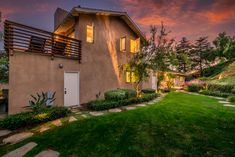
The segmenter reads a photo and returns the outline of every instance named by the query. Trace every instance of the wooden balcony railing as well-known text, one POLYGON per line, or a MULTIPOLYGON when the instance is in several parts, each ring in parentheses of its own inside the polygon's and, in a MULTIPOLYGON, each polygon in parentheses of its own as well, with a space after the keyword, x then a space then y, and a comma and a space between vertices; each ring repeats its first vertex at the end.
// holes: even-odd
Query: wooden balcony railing
POLYGON ((6 20, 4 24, 4 46, 7 53, 12 50, 14 51, 15 50, 30 53, 38 53, 46 55, 49 55, 53 57, 63 57, 71 59, 76 59, 80 64, 82 55, 81 50, 81 41, 76 39, 61 35, 52 33, 50 32, 35 28, 21 24, 6 20))

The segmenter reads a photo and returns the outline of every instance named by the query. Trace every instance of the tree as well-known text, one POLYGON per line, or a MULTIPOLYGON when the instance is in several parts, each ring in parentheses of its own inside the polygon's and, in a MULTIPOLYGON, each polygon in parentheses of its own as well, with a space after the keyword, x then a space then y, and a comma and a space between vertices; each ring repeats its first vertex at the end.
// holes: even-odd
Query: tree
MULTIPOLYGON (((151 36, 153 37, 152 42, 153 40, 155 44, 155 48, 152 55, 151 54, 150 62, 150 66, 153 73, 159 72, 163 72, 171 68, 172 64, 174 61, 174 53, 173 48, 174 40, 168 38, 168 34, 171 32, 167 32, 165 27, 163 23, 161 23, 161 25, 159 33, 156 37, 156 43, 155 40, 155 36, 151 36)), ((158 75, 157 84, 159 85, 162 78, 162 77, 159 73, 158 75)), ((157 32, 156 27, 153 27, 151 28, 152 32, 157 32)), ((159 90, 159 86, 158 87, 157 85, 157 90, 159 90)))
POLYGON ((3 40, 3 32, 2 19, 1 18, 2 18, 1 14, 2 15, 0 11, 0 42, 3 40))
POLYGON ((191 65, 193 69, 196 69, 200 71, 201 77, 202 75, 202 71, 204 67, 208 66, 209 62, 208 57, 208 55, 210 51, 210 43, 208 41, 208 37, 199 37, 201 38, 197 39, 193 47, 192 53, 191 54, 191 58, 190 58, 192 63, 191 65))
MULTIPOLYGON (((169 32, 166 32, 166 30, 162 22, 159 33, 157 36, 157 29, 155 26, 151 26, 150 29, 150 37, 149 39, 144 45, 141 49, 140 52, 137 53, 130 59, 129 64, 129 68, 133 71, 134 71, 137 77, 136 82, 136 90, 138 95, 139 95, 141 90, 140 88, 140 84, 148 78, 149 78, 151 72, 155 74, 158 71, 165 71, 170 65, 171 61, 170 57, 173 51, 172 44, 173 46, 174 40, 172 39, 168 39, 167 36, 169 32)), ((159 82, 162 79, 158 79, 159 82)))
POLYGON ((221 58, 225 57, 226 59, 226 51, 228 51, 229 44, 231 40, 231 38, 225 34, 227 33, 225 32, 221 32, 223 33, 219 33, 215 40, 213 42, 217 56, 221 58))
POLYGON ((215 40, 214 39, 213 43, 215 47, 214 51, 215 51, 218 57, 227 59, 228 60, 234 59, 235 57, 235 37, 231 37, 226 34, 226 32, 221 32, 223 33, 219 33, 215 40))
POLYGON ((187 72, 189 70, 190 60, 189 58, 190 56, 191 49, 192 47, 190 43, 187 39, 186 37, 183 37, 176 46, 175 50, 176 54, 176 58, 178 63, 178 72, 187 72))
POLYGON ((8 59, 5 53, 1 54, 0 55, 0 83, 7 83, 8 81, 8 74, 9 68, 8 63, 8 59))
POLYGON ((137 96, 139 96, 141 92, 141 86, 140 86, 142 82, 146 80, 149 76, 149 63, 146 59, 146 53, 143 53, 143 51, 140 51, 139 53, 133 56, 129 63, 129 68, 130 66, 131 71, 133 71, 136 77, 136 84, 135 88, 137 93, 137 96))

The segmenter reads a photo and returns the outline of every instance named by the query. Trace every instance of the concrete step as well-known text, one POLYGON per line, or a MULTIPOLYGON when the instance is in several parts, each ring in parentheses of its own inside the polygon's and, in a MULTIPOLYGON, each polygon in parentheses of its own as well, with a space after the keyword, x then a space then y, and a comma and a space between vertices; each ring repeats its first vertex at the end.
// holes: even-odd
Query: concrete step
POLYGON ((49 150, 45 150, 36 155, 35 157, 57 157, 61 154, 58 152, 53 150, 47 149, 49 150))
POLYGON ((34 142, 31 142, 19 148, 17 148, 17 149, 10 152, 2 156, 5 157, 23 157, 24 155, 38 145, 34 142))
POLYGON ((24 132, 16 134, 15 134, 4 139, 3 138, 3 143, 6 144, 10 143, 8 144, 14 144, 24 140, 32 136, 34 134, 31 132, 24 132))

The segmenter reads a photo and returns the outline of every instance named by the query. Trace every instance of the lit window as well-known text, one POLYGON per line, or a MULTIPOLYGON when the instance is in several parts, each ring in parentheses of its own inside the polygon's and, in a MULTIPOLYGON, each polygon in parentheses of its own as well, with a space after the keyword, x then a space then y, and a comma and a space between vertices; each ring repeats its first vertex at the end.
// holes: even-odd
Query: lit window
POLYGON ((135 53, 135 48, 136 44, 135 40, 132 40, 131 38, 130 43, 130 51, 131 53, 135 53))
POLYGON ((131 39, 130 42, 130 52, 132 53, 136 53, 140 51, 140 38, 139 38, 135 40, 131 39))
POLYGON ((136 83, 138 78, 137 77, 136 73, 132 71, 126 71, 126 82, 129 83, 136 83))
POLYGON ((126 71, 126 82, 129 83, 131 82, 131 72, 130 71, 126 71))
POLYGON ((126 37, 122 37, 121 39, 120 37, 120 51, 124 52, 126 49, 126 37))
POLYGON ((93 43, 94 41, 94 26, 92 25, 93 26, 87 25, 87 30, 86 28, 87 32, 86 37, 86 41, 89 43, 93 43))

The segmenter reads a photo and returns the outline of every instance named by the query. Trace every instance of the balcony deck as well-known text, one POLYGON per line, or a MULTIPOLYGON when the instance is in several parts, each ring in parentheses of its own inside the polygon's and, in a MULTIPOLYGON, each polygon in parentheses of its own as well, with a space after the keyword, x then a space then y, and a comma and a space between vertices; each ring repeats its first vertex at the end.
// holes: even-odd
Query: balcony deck
POLYGON ((78 60, 79 63, 81 63, 82 54, 81 49, 82 51, 81 41, 76 39, 46 31, 21 24, 6 20, 4 24, 4 45, 5 49, 8 54, 11 52, 17 51, 29 53, 35 53, 39 54, 48 55, 52 57, 62 57, 70 59, 74 59, 78 60))

